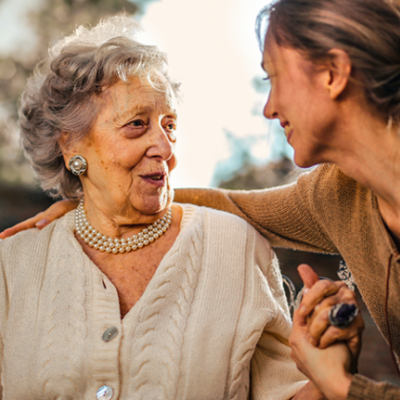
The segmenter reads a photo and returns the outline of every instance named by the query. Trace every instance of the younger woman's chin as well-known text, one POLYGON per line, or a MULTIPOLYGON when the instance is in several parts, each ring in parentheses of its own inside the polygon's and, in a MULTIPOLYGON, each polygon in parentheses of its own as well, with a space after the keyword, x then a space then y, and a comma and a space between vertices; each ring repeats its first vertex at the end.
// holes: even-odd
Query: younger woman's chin
POLYGON ((299 167, 302 168, 309 168, 314 166, 319 163, 319 162, 312 158, 315 158, 313 157, 308 157, 303 155, 299 152, 297 152, 295 151, 293 159, 295 164, 299 167))

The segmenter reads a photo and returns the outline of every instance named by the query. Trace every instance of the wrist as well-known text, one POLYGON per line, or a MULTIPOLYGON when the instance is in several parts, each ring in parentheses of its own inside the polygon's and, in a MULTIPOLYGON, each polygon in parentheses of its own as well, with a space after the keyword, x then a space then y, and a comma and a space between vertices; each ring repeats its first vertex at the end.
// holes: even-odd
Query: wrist
POLYGON ((325 391, 325 395, 328 400, 345 400, 347 399, 351 384, 352 380, 352 375, 348 373, 345 373, 342 377, 337 380, 335 380, 333 387, 331 387, 329 391, 325 391))

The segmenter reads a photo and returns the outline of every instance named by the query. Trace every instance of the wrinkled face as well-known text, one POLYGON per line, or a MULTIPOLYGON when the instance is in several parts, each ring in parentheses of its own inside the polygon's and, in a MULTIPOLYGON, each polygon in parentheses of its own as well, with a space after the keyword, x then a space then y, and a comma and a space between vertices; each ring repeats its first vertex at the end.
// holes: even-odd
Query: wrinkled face
POLYGON ((265 117, 271 119, 277 118, 284 129, 289 144, 294 148, 295 154, 294 159, 297 165, 305 168, 325 161, 325 154, 329 148, 332 132, 330 128, 334 118, 332 105, 326 88, 327 72, 323 67, 318 67, 304 57, 297 50, 287 47, 278 46, 274 40, 267 35, 262 66, 269 76, 271 87, 269 98, 264 109, 265 117))
POLYGON ((89 201, 95 204, 104 214, 129 216, 139 212, 145 215, 152 215, 162 211, 172 203, 173 192, 169 185, 169 175, 176 165, 175 152, 175 134, 177 116, 175 109, 175 100, 172 90, 162 93, 153 88, 146 78, 132 77, 127 82, 119 81, 100 95, 100 112, 89 134, 75 145, 75 151, 86 158, 88 165, 87 172, 81 176, 85 197, 85 203, 89 201))

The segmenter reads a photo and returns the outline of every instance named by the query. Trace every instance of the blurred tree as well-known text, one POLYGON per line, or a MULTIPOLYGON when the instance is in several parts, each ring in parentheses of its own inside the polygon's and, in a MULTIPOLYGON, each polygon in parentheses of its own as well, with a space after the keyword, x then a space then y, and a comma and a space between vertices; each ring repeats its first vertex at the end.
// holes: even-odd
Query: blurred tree
POLYGON ((34 67, 38 61, 46 57, 49 45, 53 45, 66 34, 70 34, 77 25, 94 25, 103 17, 124 11, 129 14, 143 14, 148 4, 155 0, 43 0, 37 2, 37 9, 28 12, 28 19, 31 31, 35 38, 35 45, 21 51, 18 45, 6 55, 0 55, 0 182, 9 182, 31 184, 35 182, 33 173, 18 144, 17 112, 18 106, 18 100, 25 86, 27 79, 32 73, 34 67))
MULTIPOLYGON (((253 154, 256 146, 261 142, 268 140, 266 135, 259 136, 249 135, 245 137, 236 137, 233 133, 226 131, 225 134, 229 145, 230 155, 228 158, 217 163, 211 185, 226 189, 243 190, 261 189, 281 185, 292 182, 296 179, 303 170, 295 166, 284 150, 280 152, 273 150, 274 160, 264 160, 260 162, 253 154)), ((280 136, 284 138, 283 132, 277 132, 280 136)), ((276 146, 275 137, 272 146, 276 146)))
MULTIPOLYGON (((278 160, 286 158, 293 159, 293 150, 287 142, 286 138, 280 125, 279 120, 275 119, 276 120, 270 120, 266 122, 268 127, 270 152, 273 156, 274 160, 278 160)), ((261 76, 255 76, 251 82, 253 87, 256 92, 262 95, 259 101, 254 104, 253 110, 253 114, 261 116, 265 105, 265 102, 268 97, 270 89, 270 81, 261 76)))
POLYGON ((248 164, 244 166, 235 174, 229 179, 221 180, 218 187, 227 189, 240 190, 246 190, 261 189, 279 186, 295 181, 302 171, 294 165, 292 161, 289 158, 285 157, 280 160, 259 165, 255 164, 248 164))

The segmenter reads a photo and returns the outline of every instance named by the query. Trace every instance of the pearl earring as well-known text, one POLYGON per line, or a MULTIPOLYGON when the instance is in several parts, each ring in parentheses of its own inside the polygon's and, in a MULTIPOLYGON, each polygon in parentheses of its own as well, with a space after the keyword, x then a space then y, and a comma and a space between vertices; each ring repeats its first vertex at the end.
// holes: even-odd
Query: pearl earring
POLYGON ((70 159, 69 164, 68 163, 70 169, 73 174, 78 176, 81 175, 86 172, 87 168, 87 162, 85 158, 79 155, 75 155, 70 159))

